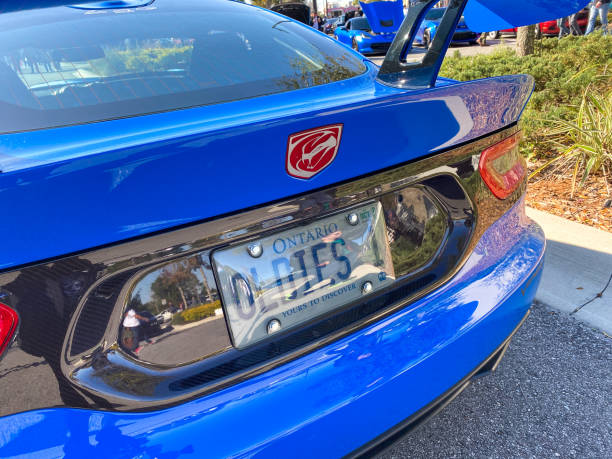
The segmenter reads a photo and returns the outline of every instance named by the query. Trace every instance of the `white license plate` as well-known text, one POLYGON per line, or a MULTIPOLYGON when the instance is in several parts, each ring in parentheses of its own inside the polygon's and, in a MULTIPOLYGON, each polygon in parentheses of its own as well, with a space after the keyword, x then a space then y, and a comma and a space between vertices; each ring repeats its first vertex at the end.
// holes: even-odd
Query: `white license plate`
POLYGON ((238 348, 243 348, 278 332, 288 330, 382 288, 395 279, 387 238, 381 203, 374 203, 327 217, 305 226, 295 227, 258 240, 214 252, 213 260, 220 284, 220 290, 234 344, 238 348), (262 251, 258 258, 249 253, 249 247, 261 246, 262 251), (356 214, 357 219, 349 223, 349 214, 356 214))

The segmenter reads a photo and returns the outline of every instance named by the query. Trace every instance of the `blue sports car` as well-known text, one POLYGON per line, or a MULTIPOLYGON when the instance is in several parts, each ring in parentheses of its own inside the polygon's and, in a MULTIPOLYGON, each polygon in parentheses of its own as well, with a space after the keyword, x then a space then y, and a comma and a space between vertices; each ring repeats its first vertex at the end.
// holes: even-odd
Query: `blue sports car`
POLYGON ((372 31, 367 17, 357 17, 349 20, 345 25, 337 27, 334 32, 334 36, 337 40, 350 46, 355 50, 363 54, 384 53, 388 50, 396 34, 391 32, 376 33, 372 31))
MULTIPOLYGON (((430 46, 440 24, 446 8, 433 8, 427 12, 425 19, 421 24, 418 30, 415 38, 415 42, 427 48, 430 46)), ((453 32, 451 43, 454 44, 475 44, 480 34, 471 30, 470 30, 462 16, 457 25, 454 34, 453 32)))
MULTIPOLYGON (((531 76, 515 75, 463 82, 437 77, 440 65, 461 14, 478 27, 535 23, 534 8, 501 8, 502 13, 484 13, 507 0, 480 0, 474 10, 463 0, 451 0, 429 50, 413 53, 411 41, 433 0, 413 3, 381 67, 308 26, 265 9, 230 0, 124 0, 88 2, 0 0, 0 194, 3 205, 0 260, 0 457, 292 457, 370 456, 387 447, 451 400, 476 376, 494 369, 528 312, 541 276, 545 241, 542 230, 524 214, 526 167, 519 151, 521 113, 534 87, 531 76)), ((553 17, 565 15, 576 2, 559 0, 545 9, 553 17)), ((535 0, 510 0, 528 5, 535 0)))
POLYGON ((377 1, 369 3, 359 3, 365 16, 355 17, 346 22, 344 25, 336 27, 334 33, 334 37, 339 41, 349 46, 353 49, 363 54, 385 53, 389 48, 404 17, 402 4, 401 0, 394 0, 390 1, 377 1))

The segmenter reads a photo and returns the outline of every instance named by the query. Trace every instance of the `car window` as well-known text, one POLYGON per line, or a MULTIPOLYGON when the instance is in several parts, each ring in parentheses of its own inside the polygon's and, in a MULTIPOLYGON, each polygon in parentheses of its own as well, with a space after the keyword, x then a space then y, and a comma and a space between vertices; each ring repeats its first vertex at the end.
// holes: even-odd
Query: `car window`
POLYGON ((364 17, 359 17, 361 18, 356 18, 351 21, 351 28, 354 30, 362 30, 367 31, 371 30, 368 20, 364 17))
POLYGON ((233 2, 208 2, 183 1, 178 5, 168 2, 159 2, 160 7, 131 9, 121 14, 106 10, 90 11, 63 7, 40 11, 0 15, 0 133, 82 123, 225 102, 319 85, 352 77, 365 72, 365 65, 350 53, 309 28, 271 13, 233 2))

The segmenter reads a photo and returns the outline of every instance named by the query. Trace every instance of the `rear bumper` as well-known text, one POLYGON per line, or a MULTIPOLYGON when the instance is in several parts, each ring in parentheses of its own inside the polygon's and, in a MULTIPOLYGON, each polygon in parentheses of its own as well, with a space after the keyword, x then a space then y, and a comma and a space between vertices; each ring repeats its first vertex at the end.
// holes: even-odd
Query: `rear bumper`
POLYGON ((338 457, 352 452, 377 439, 453 390, 504 344, 525 315, 532 301, 539 282, 545 242, 541 229, 526 217, 522 200, 485 232, 461 271, 445 285, 400 311, 314 352, 224 390, 172 408, 146 413, 116 413, 61 408, 32 411, 0 419, 0 457, 36 452, 46 455, 60 455, 120 457, 146 454, 159 457, 171 454, 192 453, 204 457, 249 456, 256 454, 272 457, 291 456, 338 457))
POLYGON ((515 334, 521 327, 527 318, 530 311, 528 311, 511 334, 488 358, 445 393, 432 402, 415 413, 405 420, 352 453, 347 457, 358 458, 372 457, 380 454, 400 441, 423 423, 443 409, 470 384, 472 378, 488 373, 495 370, 501 361, 511 341, 515 334))
POLYGON ((474 41, 480 36, 476 33, 471 31, 458 31, 460 32, 455 32, 452 38, 451 43, 469 43, 474 41))
POLYGON ((369 54, 386 53, 391 45, 391 42, 382 42, 362 41, 358 43, 359 47, 359 51, 363 54, 369 54))

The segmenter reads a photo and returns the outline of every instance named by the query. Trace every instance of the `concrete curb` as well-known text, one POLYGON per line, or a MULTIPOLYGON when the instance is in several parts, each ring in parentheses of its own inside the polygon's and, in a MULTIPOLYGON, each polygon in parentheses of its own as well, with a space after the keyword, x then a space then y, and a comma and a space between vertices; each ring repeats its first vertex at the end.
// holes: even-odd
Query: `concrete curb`
POLYGON ((536 295, 536 300, 548 306, 573 316, 579 320, 612 336, 612 234, 531 208, 527 208, 527 215, 538 223, 544 230, 547 240, 546 258, 540 286, 536 295))

